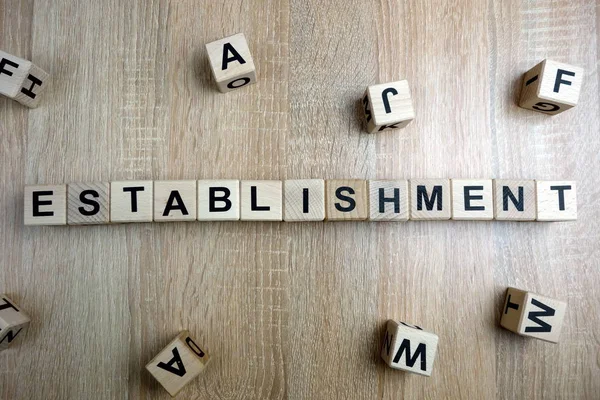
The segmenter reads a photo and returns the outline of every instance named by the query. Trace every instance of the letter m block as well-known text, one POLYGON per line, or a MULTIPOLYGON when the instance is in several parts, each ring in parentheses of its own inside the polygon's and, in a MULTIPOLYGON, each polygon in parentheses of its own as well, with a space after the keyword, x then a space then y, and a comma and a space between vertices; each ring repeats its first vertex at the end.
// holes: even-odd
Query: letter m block
POLYGON ((396 322, 392 320, 388 320, 386 326, 386 330, 382 346, 381 356, 388 366, 395 369, 403 370, 427 376, 431 375, 437 350, 438 336, 432 333, 424 331, 420 327, 407 324, 403 322, 396 322))

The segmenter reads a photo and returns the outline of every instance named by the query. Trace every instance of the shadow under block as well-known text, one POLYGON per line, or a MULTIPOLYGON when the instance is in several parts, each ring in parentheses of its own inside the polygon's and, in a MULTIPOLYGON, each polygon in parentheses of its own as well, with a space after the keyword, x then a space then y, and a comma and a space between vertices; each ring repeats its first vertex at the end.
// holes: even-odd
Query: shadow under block
POLYGON ((560 221, 577 220, 577 214, 576 181, 536 181, 537 217, 537 221, 560 221))
POLYGON ((198 346, 190 336, 188 331, 183 331, 170 343, 153 359, 145 367, 150 373, 164 388, 173 397, 187 384, 193 379, 198 376, 210 361, 210 356, 198 346))
POLYGON ((409 208, 408 181, 406 180, 368 180, 369 192, 369 220, 374 221, 407 221, 409 217, 409 208))
POLYGON ((283 200, 282 191, 282 181, 270 180, 265 180, 261 181, 241 181, 241 220, 246 221, 282 221, 282 204, 283 200))
POLYGON ((24 225, 67 225, 67 185, 27 185, 24 189, 24 225))
POLYGON ((252 57, 245 37, 243 33, 238 34, 206 44, 206 48, 208 55, 213 76, 220 91, 225 92, 237 89, 256 82, 256 72, 252 57))
POLYGON ((362 101, 368 132, 373 133, 391 129, 405 128, 415 117, 415 113, 409 87, 407 80, 399 81, 369 86, 366 91, 362 101))
POLYGON ((154 181, 154 221, 160 222, 175 221, 195 221, 197 217, 196 202, 197 202, 196 189, 196 180, 190 180, 188 181, 154 181))
POLYGON ((149 222, 153 222, 153 181, 118 181, 110 183, 110 219, 112 223, 149 222))
POLYGON ((326 180, 326 221, 343 221, 366 220, 369 214, 367 180, 326 180))
POLYGON ((410 220, 449 220, 451 217, 451 200, 450 179, 410 179, 410 220))
POLYGON ((240 180, 198 180, 198 190, 197 194, 198 206, 197 219, 200 221, 236 221, 240 219, 240 180))
POLYGON ((500 324, 504 328, 520 335, 527 336, 555 343, 559 341, 560 334, 566 310, 566 303, 529 292, 509 287, 507 291, 500 324))
POLYGON ((492 220, 494 215, 493 192, 493 185, 491 180, 451 179, 452 195, 452 220, 492 220))
POLYGON ((494 197, 494 217, 496 220, 517 221, 534 221, 537 215, 536 210, 535 180, 501 180, 497 179, 493 181, 494 197))
POLYGON ((68 198, 68 204, 67 221, 69 225, 109 224, 110 220, 110 205, 109 200, 110 186, 110 182, 95 182, 91 183, 72 183, 67 186, 68 198))
POLYGON ((392 320, 388 320, 386 324, 386 331, 383 342, 381 353, 381 357, 390 368, 398 369, 427 376, 431 376, 434 362, 437 350, 438 336, 433 333, 427 332, 423 330, 419 327, 401 322, 398 323, 392 320))
POLYGON ((37 106, 40 100, 42 92, 45 88, 49 79, 49 74, 29 61, 4 52, 0 50, 0 94, 4 95, 28 107, 33 108, 37 106))
POLYGON ((284 180, 284 221, 292 222, 297 221, 323 221, 325 218, 325 181, 321 179, 308 179, 304 180, 284 180))
POLYGON ((581 89, 584 72, 582 68, 546 59, 541 62, 525 73, 523 80, 519 106, 523 108, 552 115, 556 115, 577 105, 581 89))
POLYGON ((15 339, 25 336, 28 327, 30 322, 30 318, 20 310, 18 306, 9 298, 5 295, 0 295, 0 351, 7 349, 11 345, 12 345, 15 339))

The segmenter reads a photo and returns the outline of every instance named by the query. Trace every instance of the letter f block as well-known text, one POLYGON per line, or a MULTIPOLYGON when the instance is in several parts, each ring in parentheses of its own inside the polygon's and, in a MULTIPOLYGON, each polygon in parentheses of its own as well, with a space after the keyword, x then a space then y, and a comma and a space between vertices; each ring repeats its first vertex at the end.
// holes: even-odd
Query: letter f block
POLYGON ((415 117, 411 94, 407 80, 393 82, 369 86, 366 91, 362 101, 368 133, 373 133, 391 129, 400 129, 406 127, 415 117))
POLYGON ((383 342, 381 353, 381 357, 391 368, 403 370, 427 376, 431 376, 434 360, 436 355, 438 340, 438 336, 432 333, 424 331, 420 327, 411 325, 403 322, 396 322, 392 320, 388 320, 386 326, 386 331, 383 342))

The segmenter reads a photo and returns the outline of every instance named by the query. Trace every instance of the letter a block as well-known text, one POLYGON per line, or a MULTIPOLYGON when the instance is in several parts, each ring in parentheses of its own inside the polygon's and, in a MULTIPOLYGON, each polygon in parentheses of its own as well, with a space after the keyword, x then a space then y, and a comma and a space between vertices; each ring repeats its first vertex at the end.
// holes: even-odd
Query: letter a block
POLYGON ((520 107, 552 115, 558 114, 577 105, 578 100, 581 89, 583 77, 583 69, 578 67, 553 61, 546 59, 524 74, 523 83, 519 105, 520 107))
POLYGON ((152 375, 165 389, 172 397, 176 396, 179 391, 194 378, 199 375, 210 361, 210 356, 198 346, 190 336, 188 331, 183 331, 170 343, 151 361, 145 367, 152 375))
POLYGON ((363 98, 363 105, 368 132, 373 133, 391 129, 404 128, 414 119, 415 115, 409 86, 407 80, 374 85, 368 87, 363 98))
POLYGON ((25 336, 24 335, 30 323, 30 318, 19 309, 14 302, 5 295, 0 295, 0 351, 7 349, 17 337, 25 336))
POLYGON ((558 342, 564 317, 566 310, 566 303, 521 290, 509 287, 507 291, 505 302, 500 323, 502 327, 520 335, 532 337, 554 343, 558 342))
POLYGON ((212 73, 218 87, 221 92, 228 92, 256 82, 256 72, 252 57, 244 33, 240 33, 235 35, 206 44, 206 47, 210 62, 212 73))
POLYGON ((154 221, 195 221, 197 217, 196 207, 197 203, 197 197, 196 192, 197 182, 193 180, 189 181, 154 181, 154 221))
POLYGON ((4 52, 0 50, 0 93, 30 108, 35 108, 39 102, 41 93, 45 88, 49 75, 44 71, 29 61, 4 52))
POLYGON ((438 336, 432 333, 422 330, 422 328, 401 322, 398 323, 392 320, 388 320, 381 353, 383 359, 391 368, 403 370, 427 376, 431 376, 434 360, 436 355, 438 340, 438 336))

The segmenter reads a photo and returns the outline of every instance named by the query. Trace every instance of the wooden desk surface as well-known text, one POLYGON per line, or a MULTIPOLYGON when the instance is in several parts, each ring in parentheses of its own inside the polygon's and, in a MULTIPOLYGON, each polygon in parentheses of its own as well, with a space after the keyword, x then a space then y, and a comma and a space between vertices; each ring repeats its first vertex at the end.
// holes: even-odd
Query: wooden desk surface
POLYGON ((418 0, 369 2, 356 0, 190 1, 120 1, 0 0, 0 49, 34 61, 53 75, 41 106, 31 111, 10 100, 0 99, 0 288, 32 315, 33 322, 24 342, 0 355, 0 399, 144 399, 168 397, 143 366, 182 329, 189 329, 214 357, 204 374, 179 395, 186 399, 365 399, 369 398, 408 399, 598 399, 600 391, 600 135, 598 3, 591 0, 519 1, 418 0), (24 184, 127 179, 280 179, 305 177, 340 178, 480 177, 570 179, 578 181, 579 221, 571 223, 425 222, 391 223, 176 223, 86 227, 24 227, 22 197, 24 184), (578 107, 553 118, 516 107, 522 73, 546 57, 584 67, 586 74, 578 107), (497 326, 507 284, 568 301, 566 324, 559 345, 521 338, 497 326), (418 324, 440 335, 439 352, 431 379, 387 369, 378 357, 383 324, 388 317, 418 324), (372 135, 362 133, 359 100, 368 84, 408 78, 418 117, 407 129, 372 135), (210 74, 204 43, 238 32, 246 33, 257 67, 259 84, 228 94, 217 93, 210 74))

